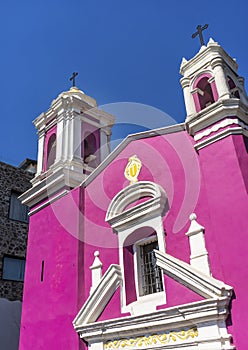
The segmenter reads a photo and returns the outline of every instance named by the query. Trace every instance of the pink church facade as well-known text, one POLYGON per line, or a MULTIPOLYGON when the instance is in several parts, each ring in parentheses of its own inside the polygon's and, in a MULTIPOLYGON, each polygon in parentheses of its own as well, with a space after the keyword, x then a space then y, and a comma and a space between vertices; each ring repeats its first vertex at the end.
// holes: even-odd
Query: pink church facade
POLYGON ((112 116, 97 109, 95 101, 75 88, 59 96, 48 111, 35 121, 39 136, 38 170, 31 189, 22 196, 23 201, 31 207, 20 343, 19 350, 40 349, 127 349, 246 349, 247 317, 248 301, 246 295, 246 282, 248 278, 246 259, 248 249, 247 236, 248 137, 248 102, 242 79, 237 73, 237 63, 211 38, 207 46, 203 46, 197 55, 188 61, 182 60, 181 72, 187 116, 186 123, 128 136, 107 158, 109 137, 114 120, 112 116), (48 140, 55 132, 56 142, 48 140), (90 130, 86 137, 83 130, 90 130))

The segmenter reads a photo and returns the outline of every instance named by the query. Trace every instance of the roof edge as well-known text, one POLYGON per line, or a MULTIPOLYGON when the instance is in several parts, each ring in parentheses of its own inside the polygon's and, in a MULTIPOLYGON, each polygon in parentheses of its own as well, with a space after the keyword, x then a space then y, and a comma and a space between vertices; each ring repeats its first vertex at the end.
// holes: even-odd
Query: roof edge
POLYGON ((153 137, 160 135, 164 135, 187 130, 185 129, 185 123, 181 123, 175 125, 159 128, 128 135, 107 157, 82 183, 81 186, 86 187, 109 165, 122 151, 127 145, 133 141, 146 138, 153 137))

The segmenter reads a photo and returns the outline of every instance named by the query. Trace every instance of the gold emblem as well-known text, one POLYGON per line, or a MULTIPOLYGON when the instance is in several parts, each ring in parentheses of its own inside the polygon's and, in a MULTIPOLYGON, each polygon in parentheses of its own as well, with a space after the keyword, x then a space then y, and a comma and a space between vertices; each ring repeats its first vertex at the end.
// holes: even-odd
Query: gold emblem
POLYGON ((138 176, 140 172, 142 165, 141 161, 138 159, 136 155, 132 155, 134 156, 130 157, 124 173, 125 177, 130 181, 130 184, 133 184, 138 181, 138 176))

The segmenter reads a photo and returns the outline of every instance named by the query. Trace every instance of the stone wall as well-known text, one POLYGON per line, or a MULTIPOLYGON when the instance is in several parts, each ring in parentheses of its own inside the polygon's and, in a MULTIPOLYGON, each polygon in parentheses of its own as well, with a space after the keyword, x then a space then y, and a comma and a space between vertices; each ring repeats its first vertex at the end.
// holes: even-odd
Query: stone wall
POLYGON ((0 162, 0 298, 5 298, 11 300, 22 300, 23 282, 7 280, 3 280, 3 264, 4 256, 25 258, 26 254, 28 223, 18 221, 9 218, 9 214, 11 195, 12 191, 16 191, 22 193, 31 187, 30 181, 34 175, 31 173, 7 164, 0 162))

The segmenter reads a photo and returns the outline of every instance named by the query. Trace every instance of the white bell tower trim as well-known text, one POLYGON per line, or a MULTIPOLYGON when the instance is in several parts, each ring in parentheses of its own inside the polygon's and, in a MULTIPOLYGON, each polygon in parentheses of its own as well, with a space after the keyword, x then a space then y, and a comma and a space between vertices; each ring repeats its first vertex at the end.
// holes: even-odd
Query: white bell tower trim
POLYGON ((97 108, 97 104, 95 100, 74 86, 70 90, 62 93, 53 101, 48 111, 43 113, 35 119, 34 124, 38 132, 38 162, 36 175, 32 181, 33 187, 21 196, 21 200, 27 205, 32 207, 40 202, 45 200, 48 204, 51 197, 57 196, 81 184, 84 179, 103 161, 110 152, 108 142, 110 141, 111 129, 114 123, 114 117, 111 115, 97 108))
POLYGON ((229 56, 219 44, 211 38, 206 46, 202 46, 198 53, 190 60, 183 58, 180 69, 181 77, 181 85, 183 89, 187 116, 185 122, 187 131, 193 136, 206 128, 211 126, 227 117, 236 117, 247 124, 248 104, 248 100, 244 86, 244 79, 238 75, 238 66, 235 59, 229 56))

